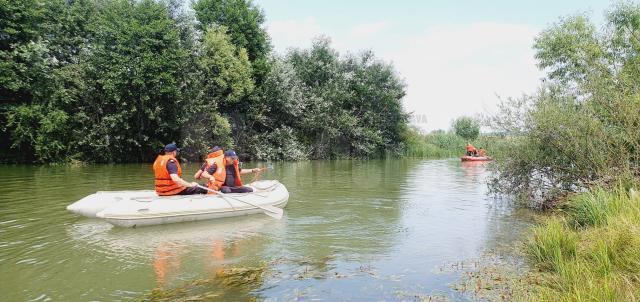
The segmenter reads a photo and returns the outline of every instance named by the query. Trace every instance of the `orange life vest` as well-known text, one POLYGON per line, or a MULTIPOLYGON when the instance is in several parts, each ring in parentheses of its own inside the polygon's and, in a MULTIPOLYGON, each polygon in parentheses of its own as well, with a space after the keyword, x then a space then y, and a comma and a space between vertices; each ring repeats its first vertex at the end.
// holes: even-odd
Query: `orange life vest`
MULTIPOLYGON (((224 156, 223 150, 218 150, 218 151, 210 153, 205 160, 207 164, 205 170, 207 170, 214 165, 218 168, 213 172, 214 181, 209 180, 208 185, 209 188, 214 190, 219 191, 222 186, 224 186, 226 178, 226 165, 227 163, 224 156)), ((235 186, 243 186, 240 176, 239 165, 237 158, 233 163, 235 175, 235 186)))
POLYGON ((186 187, 180 185, 174 182, 171 178, 169 173, 167 169, 167 164, 170 160, 174 160, 177 166, 178 170, 178 176, 182 177, 182 172, 181 167, 178 161, 173 156, 169 155, 159 155, 153 164, 153 168, 155 176, 155 189, 158 195, 164 196, 167 195, 175 195, 183 191, 186 187))

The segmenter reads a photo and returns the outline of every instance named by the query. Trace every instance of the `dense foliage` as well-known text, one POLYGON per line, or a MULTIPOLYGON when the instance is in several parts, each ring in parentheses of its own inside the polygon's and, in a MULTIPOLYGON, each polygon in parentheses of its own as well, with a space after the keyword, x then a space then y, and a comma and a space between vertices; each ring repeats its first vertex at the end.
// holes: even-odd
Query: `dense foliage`
POLYGON ((480 132, 480 124, 478 120, 471 117, 462 116, 458 118, 453 121, 452 126, 456 134, 461 137, 467 140, 474 140, 479 136, 480 132))
POLYGON ((503 131, 520 134, 513 148, 497 161, 499 174, 492 186, 499 191, 520 193, 539 202, 537 206, 545 207, 552 205, 551 201, 569 192, 577 192, 596 184, 607 185, 620 177, 637 176, 640 172, 640 64, 640 6, 633 4, 621 4, 614 7, 607 15, 607 24, 601 32, 582 14, 565 18, 540 34, 535 41, 536 56, 540 67, 549 72, 545 83, 538 93, 518 99, 507 99, 502 106, 503 114, 493 119, 503 121, 497 126, 503 131))
POLYGON ((331 46, 328 38, 318 38, 310 49, 295 49, 284 55, 273 54, 264 26, 265 14, 249 0, 195 0, 190 11, 178 0, 0 0, 0 124, 0 162, 65 162, 71 160, 98 162, 152 161, 159 147, 172 141, 183 147, 183 156, 192 159, 200 158, 212 144, 237 148, 242 157, 252 159, 292 159, 353 157, 366 158, 401 152, 408 117, 400 105, 406 89, 392 66, 375 58, 371 51, 341 56, 331 46))

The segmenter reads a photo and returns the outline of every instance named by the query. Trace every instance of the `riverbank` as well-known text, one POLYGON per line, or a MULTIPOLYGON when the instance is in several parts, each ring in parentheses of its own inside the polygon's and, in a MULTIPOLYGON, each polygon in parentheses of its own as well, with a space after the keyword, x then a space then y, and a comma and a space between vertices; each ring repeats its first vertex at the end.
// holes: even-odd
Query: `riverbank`
POLYGON ((521 294, 522 300, 533 301, 635 301, 640 294, 640 199, 637 193, 624 187, 619 187, 609 190, 595 188, 588 192, 570 197, 558 213, 533 229, 530 236, 525 243, 525 252, 539 271, 541 279, 540 284, 533 287, 532 291, 521 294))
POLYGON ((637 192, 623 185, 612 189, 595 188, 589 191, 568 197, 551 215, 542 218, 540 223, 532 228, 514 250, 501 254, 496 262, 486 261, 475 271, 468 273, 462 284, 467 288, 478 285, 473 294, 494 301, 561 301, 572 302, 595 301, 636 301, 640 295, 640 197, 637 192), (528 272, 517 271, 512 262, 501 261, 514 251, 521 252, 530 268, 528 272))

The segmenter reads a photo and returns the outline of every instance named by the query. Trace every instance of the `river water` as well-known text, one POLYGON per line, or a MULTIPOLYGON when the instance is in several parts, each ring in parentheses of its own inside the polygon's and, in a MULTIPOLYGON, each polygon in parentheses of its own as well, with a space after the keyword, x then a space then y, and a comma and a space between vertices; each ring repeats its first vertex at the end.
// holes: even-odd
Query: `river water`
MULTIPOLYGON (((0 193, 0 300, 5 301, 184 300, 348 301, 415 300, 445 297, 450 301, 464 301, 474 298, 451 288, 460 278, 460 271, 445 269, 449 264, 476 258, 497 247, 510 244, 529 224, 529 220, 507 202, 488 196, 485 182, 488 173, 484 164, 464 163, 452 160, 317 161, 279 163, 262 178, 280 180, 291 192, 284 219, 277 221, 263 214, 210 221, 128 229, 116 228, 99 220, 84 218, 66 212, 65 206, 97 190, 152 189, 152 173, 149 165, 95 165, 75 167, 2 166, 0 193)), ((190 175, 198 168, 194 163, 182 167, 190 175)))

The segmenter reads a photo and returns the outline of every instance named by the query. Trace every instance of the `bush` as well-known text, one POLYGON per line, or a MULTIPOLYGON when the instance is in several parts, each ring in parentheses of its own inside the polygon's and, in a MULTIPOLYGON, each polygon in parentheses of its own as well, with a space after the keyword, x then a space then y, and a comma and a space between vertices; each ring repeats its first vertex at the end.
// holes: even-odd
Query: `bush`
POLYGON ((470 117, 460 117, 453 121, 452 127, 453 127, 455 133, 459 136, 467 140, 475 140, 479 136, 480 132, 480 125, 478 120, 470 117))
POLYGON ((636 21, 640 11, 640 5, 623 4, 616 7, 609 13, 606 29, 599 33, 586 17, 580 15, 567 18, 541 33, 535 41, 536 56, 540 66, 548 71, 546 82, 537 94, 514 101, 504 102, 500 114, 490 120, 525 121, 525 125, 513 122, 513 132, 507 123, 497 125, 502 131, 518 134, 517 145, 496 160, 497 172, 491 187, 500 192, 517 193, 533 201, 532 205, 538 207, 553 207, 557 199, 569 193, 579 192, 596 185, 608 186, 633 175, 640 175, 640 114, 640 102, 638 58, 634 37, 640 33, 640 24, 636 21))

